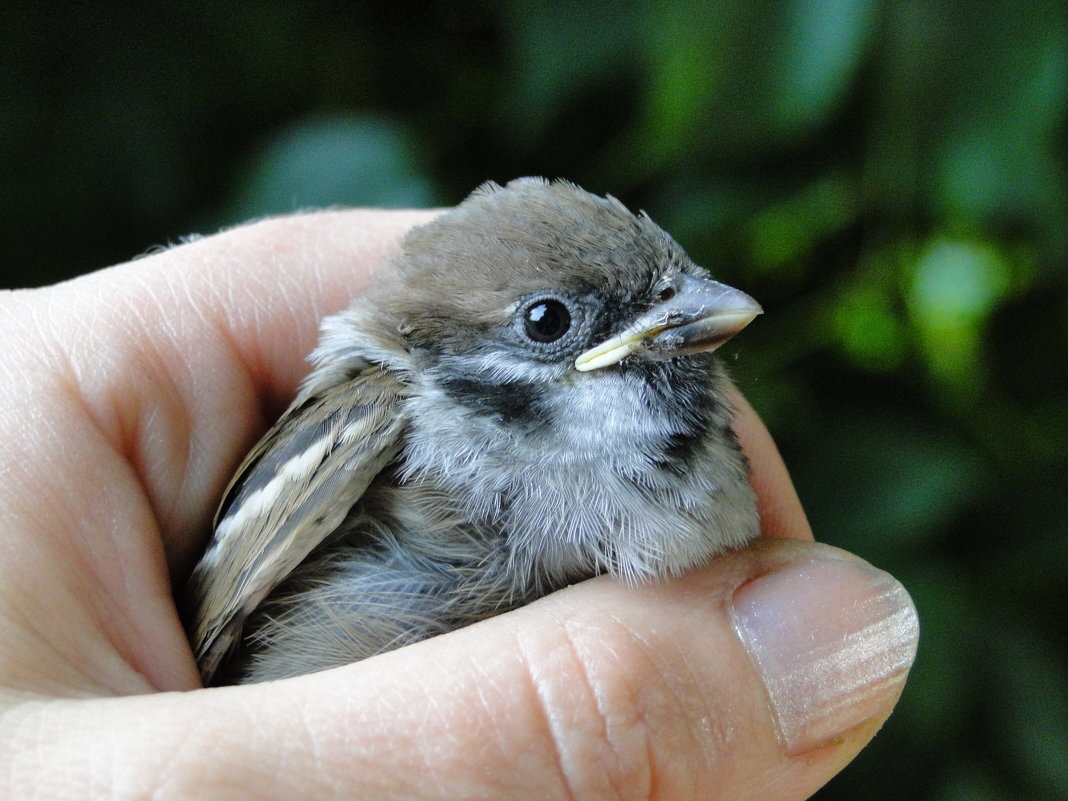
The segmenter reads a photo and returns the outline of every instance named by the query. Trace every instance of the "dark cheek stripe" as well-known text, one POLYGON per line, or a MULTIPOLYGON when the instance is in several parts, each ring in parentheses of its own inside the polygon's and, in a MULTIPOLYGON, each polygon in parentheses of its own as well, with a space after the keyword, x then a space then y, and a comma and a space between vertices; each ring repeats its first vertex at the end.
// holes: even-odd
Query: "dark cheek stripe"
POLYGON ((477 414, 495 417, 506 425, 520 428, 525 432, 534 433, 550 423, 547 405, 542 401, 540 389, 524 382, 493 383, 479 381, 468 377, 444 377, 440 383, 448 397, 477 414))

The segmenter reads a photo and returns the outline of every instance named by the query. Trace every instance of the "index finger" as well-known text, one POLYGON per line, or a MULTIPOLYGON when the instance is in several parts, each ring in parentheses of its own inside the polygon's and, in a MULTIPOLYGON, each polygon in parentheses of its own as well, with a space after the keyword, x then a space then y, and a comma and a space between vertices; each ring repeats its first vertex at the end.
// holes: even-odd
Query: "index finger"
POLYGON ((733 427, 741 445, 749 460, 751 471, 750 481, 757 495, 762 537, 784 538, 813 541, 813 533, 782 457, 768 430, 753 408, 737 389, 733 387, 732 402, 736 411, 733 427))

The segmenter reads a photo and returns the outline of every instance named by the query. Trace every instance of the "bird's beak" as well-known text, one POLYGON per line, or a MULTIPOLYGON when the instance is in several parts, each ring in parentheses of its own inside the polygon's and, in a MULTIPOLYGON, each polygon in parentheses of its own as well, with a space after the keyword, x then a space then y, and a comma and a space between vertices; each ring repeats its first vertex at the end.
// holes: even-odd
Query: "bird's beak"
POLYGON ((671 296, 661 300, 615 335, 580 355, 574 364, 578 371, 591 371, 615 364, 631 354, 639 352, 644 358, 668 359, 682 354, 714 350, 740 331, 762 312, 761 306, 747 294, 716 281, 688 274, 677 274, 670 284, 671 296))

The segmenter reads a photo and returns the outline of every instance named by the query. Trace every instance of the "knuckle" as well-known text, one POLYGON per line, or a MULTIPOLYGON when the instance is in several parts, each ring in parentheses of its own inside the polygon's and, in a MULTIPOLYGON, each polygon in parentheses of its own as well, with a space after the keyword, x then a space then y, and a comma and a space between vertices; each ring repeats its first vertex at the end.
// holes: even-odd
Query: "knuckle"
POLYGON ((680 788, 674 778, 683 777, 687 784, 699 771, 686 764, 694 752, 690 722, 696 710, 688 708, 683 696, 696 694, 683 691, 677 676, 665 671, 651 646, 619 622, 607 621, 593 626, 563 620, 551 633, 526 637, 520 645, 538 717, 542 722, 541 741, 555 763, 564 797, 615 801, 667 796, 665 780, 672 777, 670 797, 689 797, 674 794, 680 788))

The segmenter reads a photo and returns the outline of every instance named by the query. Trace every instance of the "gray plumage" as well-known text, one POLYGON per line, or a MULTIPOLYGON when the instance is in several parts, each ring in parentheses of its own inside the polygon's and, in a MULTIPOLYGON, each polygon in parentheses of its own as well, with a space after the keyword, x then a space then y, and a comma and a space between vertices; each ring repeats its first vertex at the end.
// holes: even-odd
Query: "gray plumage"
POLYGON ((205 682, 256 681, 285 677, 345 664, 494 615, 602 571, 632 583, 678 574, 758 535, 758 520, 747 468, 730 427, 724 370, 711 352, 761 311, 747 295, 708 279, 669 236, 645 216, 565 182, 524 179, 480 188, 460 206, 406 235, 401 248, 346 311, 325 320, 313 367, 295 402, 245 460, 222 501, 212 542, 190 579, 186 597, 190 635, 205 682))

